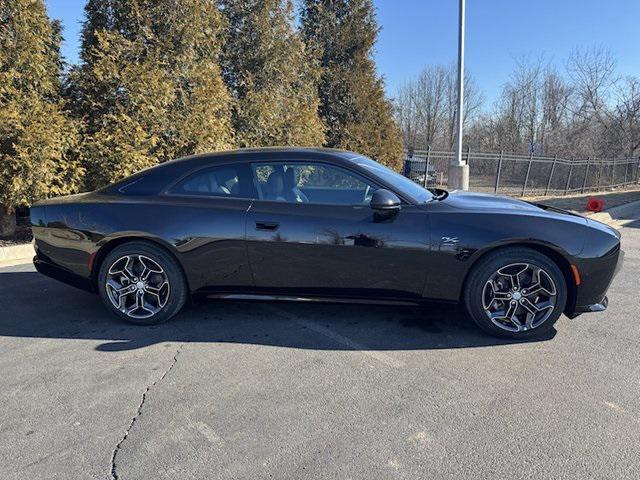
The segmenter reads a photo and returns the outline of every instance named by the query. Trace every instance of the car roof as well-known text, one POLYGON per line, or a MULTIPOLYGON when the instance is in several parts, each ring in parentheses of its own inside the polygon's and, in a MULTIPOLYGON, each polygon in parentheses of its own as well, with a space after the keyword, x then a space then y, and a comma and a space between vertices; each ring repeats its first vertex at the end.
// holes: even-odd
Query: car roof
POLYGON ((184 157, 173 160, 160 165, 161 166, 171 166, 179 163, 206 164, 214 164, 220 162, 226 162, 230 160, 245 161, 254 161, 261 156, 272 161, 281 155, 287 156, 289 160, 294 156, 304 159, 317 158, 321 157, 347 161, 361 155, 345 150, 327 148, 313 147, 264 147, 262 148, 246 148, 231 150, 197 154, 184 157))
POLYGON ((151 194, 158 191, 163 186, 167 184, 167 177, 176 179, 187 173, 197 169, 232 162, 291 160, 329 160, 339 165, 353 165, 352 160, 362 156, 352 152, 338 149, 303 147, 266 147, 264 148, 251 148, 196 154, 165 162, 143 170, 129 177, 108 186, 100 190, 109 193, 121 192, 121 188, 135 182, 142 191, 151 194))

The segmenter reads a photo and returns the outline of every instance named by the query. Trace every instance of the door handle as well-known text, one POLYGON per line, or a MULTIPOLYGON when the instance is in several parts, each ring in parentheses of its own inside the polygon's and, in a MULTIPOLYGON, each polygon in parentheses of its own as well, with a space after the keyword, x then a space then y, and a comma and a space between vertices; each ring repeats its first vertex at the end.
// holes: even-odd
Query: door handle
POLYGON ((277 230, 279 226, 279 222, 258 221, 257 220, 255 224, 257 230, 272 231, 273 231, 277 230))

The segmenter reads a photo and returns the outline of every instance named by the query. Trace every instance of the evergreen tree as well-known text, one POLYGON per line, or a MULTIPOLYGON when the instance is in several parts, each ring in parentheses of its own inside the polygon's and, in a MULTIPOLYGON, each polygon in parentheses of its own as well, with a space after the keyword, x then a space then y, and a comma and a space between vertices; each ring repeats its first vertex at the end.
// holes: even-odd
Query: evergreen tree
POLYGON ((369 156, 391 167, 399 169, 402 163, 402 145, 399 130, 393 119, 391 103, 385 98, 383 80, 377 76, 372 56, 379 29, 376 22, 374 8, 371 0, 304 0, 301 13, 303 34, 308 47, 315 52, 322 69, 319 91, 321 116, 327 127, 327 146, 357 151, 369 156))
POLYGON ((214 2, 209 0, 90 0, 85 8, 86 20, 83 28, 82 65, 72 73, 69 91, 77 106, 76 113, 84 123, 82 151, 88 170, 89 185, 95 187, 121 178, 149 166, 188 154, 230 148, 233 144, 230 103, 231 99, 222 79, 219 63, 219 56, 224 34, 224 20, 214 2))
POLYGON ((0 0, 0 235, 10 235, 15 229, 15 206, 26 205, 40 198, 74 192, 79 186, 82 170, 71 154, 77 142, 76 126, 65 110, 61 95, 60 77, 62 66, 60 54, 61 32, 60 23, 49 20, 42 0, 0 0))
POLYGON ((298 32, 293 29, 293 8, 291 0, 220 0, 220 6, 229 23, 229 32, 223 55, 223 66, 224 78, 235 100, 233 120, 239 146, 254 147, 281 145, 321 145, 324 141, 324 127, 318 116, 317 83, 319 79, 319 71, 316 64, 306 50, 298 32))

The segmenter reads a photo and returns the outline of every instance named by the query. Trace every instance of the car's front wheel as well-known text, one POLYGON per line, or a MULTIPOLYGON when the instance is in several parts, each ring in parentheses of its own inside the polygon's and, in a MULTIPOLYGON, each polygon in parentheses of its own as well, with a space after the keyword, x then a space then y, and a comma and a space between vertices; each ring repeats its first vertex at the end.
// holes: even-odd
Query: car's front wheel
POLYGON ((98 288, 102 300, 109 310, 128 322, 146 325, 161 323, 167 321, 181 309, 187 299, 187 288, 181 268, 175 259, 161 248, 146 242, 130 242, 117 247, 109 253, 101 264, 98 274, 98 288))
POLYGON ((465 286, 464 299, 468 312, 477 325, 485 331, 493 335, 511 338, 526 338, 542 334, 550 329, 563 312, 567 297, 567 289, 565 279, 558 265, 548 257, 534 250, 527 248, 507 248, 488 254, 473 269, 465 286))

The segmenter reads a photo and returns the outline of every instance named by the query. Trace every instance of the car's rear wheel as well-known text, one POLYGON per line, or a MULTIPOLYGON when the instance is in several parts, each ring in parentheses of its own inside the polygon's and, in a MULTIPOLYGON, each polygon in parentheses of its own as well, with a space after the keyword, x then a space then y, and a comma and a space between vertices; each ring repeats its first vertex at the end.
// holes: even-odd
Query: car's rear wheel
POLYGON ((117 247, 109 253, 101 264, 98 274, 98 288, 102 300, 109 310, 130 323, 147 325, 165 322, 175 315, 183 306, 187 297, 187 288, 181 268, 175 259, 161 248, 147 242, 130 242, 117 247))
POLYGON ((562 314, 567 298, 567 289, 565 279, 558 265, 548 257, 534 250, 527 248, 507 248, 488 254, 473 269, 465 285, 464 299, 468 312, 477 325, 485 331, 493 335, 511 338, 527 338, 539 335, 549 330, 562 314))

